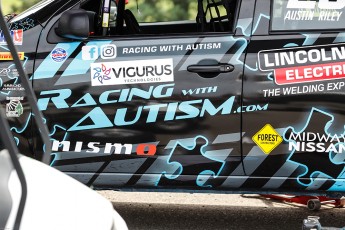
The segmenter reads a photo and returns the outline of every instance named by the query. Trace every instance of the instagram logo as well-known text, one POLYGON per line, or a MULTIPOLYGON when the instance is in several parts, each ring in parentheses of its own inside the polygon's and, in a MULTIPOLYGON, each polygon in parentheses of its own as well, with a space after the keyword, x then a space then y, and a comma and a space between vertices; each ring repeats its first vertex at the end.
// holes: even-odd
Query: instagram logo
POLYGON ((101 46, 101 58, 104 59, 111 59, 116 58, 117 53, 116 52, 116 46, 111 44, 107 45, 105 45, 101 46))

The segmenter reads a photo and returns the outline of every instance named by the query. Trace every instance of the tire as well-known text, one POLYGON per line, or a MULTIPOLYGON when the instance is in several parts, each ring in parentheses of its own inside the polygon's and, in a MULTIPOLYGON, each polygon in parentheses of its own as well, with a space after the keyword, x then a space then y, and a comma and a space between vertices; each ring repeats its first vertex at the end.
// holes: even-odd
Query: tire
POLYGON ((307 206, 307 207, 309 210, 316 211, 320 210, 321 206, 321 202, 317 199, 310 199, 309 201, 308 199, 307 206))

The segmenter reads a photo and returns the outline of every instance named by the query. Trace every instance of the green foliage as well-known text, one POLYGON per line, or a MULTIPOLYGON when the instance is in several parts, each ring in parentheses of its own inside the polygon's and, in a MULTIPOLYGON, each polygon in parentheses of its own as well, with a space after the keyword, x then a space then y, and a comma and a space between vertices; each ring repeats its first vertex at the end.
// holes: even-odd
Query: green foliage
POLYGON ((125 7, 132 11, 139 22, 162 22, 173 21, 190 20, 194 20, 196 16, 195 14, 197 6, 197 0, 129 0, 129 4, 125 7))
MULTIPOLYGON (((139 22, 164 22, 173 21, 192 20, 196 20, 197 12, 198 12, 197 8, 198 2, 197 0, 129 0, 129 4, 125 6, 132 11, 139 22)), ((217 14, 214 7, 210 7, 206 16, 209 21, 210 18, 210 10, 214 18, 217 14)), ((225 7, 219 7, 220 15, 226 15, 225 7)), ((206 9, 207 1, 203 1, 204 9, 206 9)), ((220 0, 216 0, 217 3, 220 0)))
MULTIPOLYGON (((195 20, 196 16, 197 8, 197 0, 129 0, 129 4, 125 6, 132 11, 139 22, 163 22, 172 21, 191 20, 195 20)), ((12 13, 19 13, 27 9, 41 0, 10 0, 2 1, 2 6, 5 14, 12 13)), ((94 1, 100 1, 98 0, 91 0, 94 1)))
POLYGON ((17 0, 13 1, 13 0, 11 1, 2 1, 2 6, 4 13, 4 14, 13 13, 19 13, 27 9, 33 5, 41 1, 42 0, 17 0))

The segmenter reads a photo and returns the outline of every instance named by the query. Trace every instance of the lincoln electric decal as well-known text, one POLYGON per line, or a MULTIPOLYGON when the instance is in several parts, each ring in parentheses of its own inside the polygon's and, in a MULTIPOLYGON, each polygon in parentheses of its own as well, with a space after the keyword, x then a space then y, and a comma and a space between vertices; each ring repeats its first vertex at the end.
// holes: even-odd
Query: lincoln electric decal
POLYGON ((262 71, 273 71, 273 77, 277 85, 284 86, 294 84, 296 85, 291 87, 276 88, 274 93, 264 90, 264 97, 270 96, 291 95, 329 91, 340 90, 345 86, 345 82, 332 82, 332 81, 345 78, 345 43, 340 44, 333 44, 317 46, 311 46, 260 51, 258 55, 259 62, 259 66, 262 71), (301 83, 316 83, 306 85, 301 83))

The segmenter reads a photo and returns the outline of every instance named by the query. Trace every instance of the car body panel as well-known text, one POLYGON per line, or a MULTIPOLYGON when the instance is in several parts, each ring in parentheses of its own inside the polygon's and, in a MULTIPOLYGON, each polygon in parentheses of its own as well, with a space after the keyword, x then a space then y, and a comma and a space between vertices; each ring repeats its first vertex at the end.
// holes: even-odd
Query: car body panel
MULTIPOLYGON (((46 119, 53 143, 53 160, 51 165, 86 184, 101 188, 126 189, 160 189, 181 191, 236 192, 250 191, 275 192, 312 192, 321 193, 343 191, 343 161, 341 153, 336 155, 335 151, 342 146, 344 120, 342 108, 343 74, 335 74, 327 79, 318 79, 314 76, 303 77, 298 74, 299 68, 327 69, 329 65, 341 65, 340 61, 333 63, 329 60, 316 62, 312 55, 343 49, 343 31, 272 31, 271 12, 275 12, 269 0, 257 1, 238 1, 232 32, 181 33, 153 34, 131 34, 108 36, 94 36, 81 40, 69 40, 55 35, 55 29, 64 12, 81 7, 76 1, 69 1, 48 17, 41 17, 39 26, 25 32, 29 38, 38 32, 40 36, 31 44, 37 44, 37 50, 25 47, 23 51, 29 54, 28 69, 38 100, 38 104, 46 119), (316 145, 315 139, 307 150, 299 145, 308 142, 302 134, 321 134, 320 146, 313 152, 311 145, 316 145), (288 63, 292 55, 298 56, 309 52, 311 59, 302 64, 288 63), (218 65, 225 70, 220 73, 204 73, 199 69, 218 65), (283 71, 296 75, 284 81, 283 71), (276 61, 283 55, 286 66, 276 61), (334 138, 330 143, 321 139, 334 138), (321 144, 329 150, 322 150, 321 144)), ((42 155, 44 151, 37 128, 29 126, 30 112, 20 117, 22 124, 28 124, 25 131, 28 144, 36 156, 42 155)), ((154 23, 146 26, 143 30, 152 30, 154 23)), ((168 24, 156 23, 162 28, 168 24)), ((290 9, 284 4, 285 11, 290 9)))

